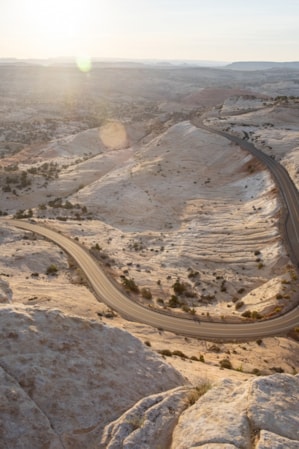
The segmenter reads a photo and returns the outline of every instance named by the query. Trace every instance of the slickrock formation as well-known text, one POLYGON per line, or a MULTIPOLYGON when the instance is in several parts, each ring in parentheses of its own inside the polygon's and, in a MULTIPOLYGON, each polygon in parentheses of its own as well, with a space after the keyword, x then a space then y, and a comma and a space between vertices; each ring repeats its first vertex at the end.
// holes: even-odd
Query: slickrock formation
POLYGON ((198 449, 294 449, 299 447, 299 411, 298 396, 299 376, 278 374, 270 376, 254 379, 244 383, 225 379, 217 386, 213 388, 205 394, 191 407, 191 390, 187 391, 182 387, 169 392, 147 398, 140 402, 116 421, 105 428, 102 448, 113 449, 198 449), (171 444, 170 439, 171 427, 174 428, 171 444), (177 425, 175 417, 182 412, 177 425))
POLYGON ((208 392, 198 401, 181 415, 173 436, 172 449, 193 449, 197 448, 206 449, 231 449, 235 448, 250 449, 254 448, 259 449, 294 449, 299 447, 299 407, 298 398, 299 376, 294 376, 283 374, 276 374, 271 376, 259 378, 243 383, 239 383, 228 380, 224 380, 221 384, 208 392))
POLYGON ((172 432, 180 414, 188 406, 188 388, 181 387, 174 390, 148 397, 140 401, 120 418, 106 427, 103 436, 101 448, 109 449, 132 448, 140 449, 159 448, 166 448, 170 446, 172 432))
POLYGON ((92 320, 66 315, 57 310, 48 310, 20 305, 16 306, 2 304, 0 315, 0 345, 1 449, 41 448, 58 449, 196 449, 294 449, 299 447, 299 404, 298 397, 299 375, 277 374, 266 377, 254 378, 244 382, 226 379, 212 388, 208 381, 195 388, 187 385, 183 377, 150 349, 128 333, 92 320))
POLYGON ((56 449, 78 449, 91 447, 100 441, 103 428, 144 397, 183 385, 185 382, 181 375, 168 365, 156 354, 128 333, 99 323, 75 317, 68 316, 57 310, 47 311, 31 307, 2 305, 0 313, 0 369, 1 383, 0 400, 1 406, 0 447, 7 449, 39 449, 43 448, 56 449))

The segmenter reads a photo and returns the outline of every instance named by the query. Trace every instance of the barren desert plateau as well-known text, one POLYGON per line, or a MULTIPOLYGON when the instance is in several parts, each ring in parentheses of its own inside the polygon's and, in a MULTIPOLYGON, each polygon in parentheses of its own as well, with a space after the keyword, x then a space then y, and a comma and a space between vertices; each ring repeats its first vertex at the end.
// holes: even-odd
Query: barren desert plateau
POLYGON ((299 156, 299 69, 277 68, 254 70, 163 65, 98 63, 88 74, 69 64, 51 65, 4 63, 0 67, 0 371, 1 378, 0 449, 196 449, 297 449, 299 445, 299 387, 298 311, 299 295, 298 212, 299 156), (158 317, 162 325, 153 325, 145 318, 136 319, 133 312, 113 305, 112 294, 99 279, 98 268, 121 297, 158 317), (268 157, 265 162, 243 148, 238 142, 250 143, 268 157), (273 171, 288 177, 291 200, 286 197, 286 188, 273 171), (56 232, 57 241, 43 237, 36 226, 56 232), (89 274, 82 259, 90 256, 96 268, 89 274), (220 329, 220 336, 204 335, 205 326, 220 329), (180 324, 166 325, 173 318, 183 321, 188 331, 180 331, 180 324), (68 250, 57 238, 65 235, 74 249, 68 250), (250 330, 244 337, 233 331, 235 325, 250 330), (203 328, 203 335, 192 332, 194 327, 203 328), (100 294, 92 278, 102 285, 100 294))

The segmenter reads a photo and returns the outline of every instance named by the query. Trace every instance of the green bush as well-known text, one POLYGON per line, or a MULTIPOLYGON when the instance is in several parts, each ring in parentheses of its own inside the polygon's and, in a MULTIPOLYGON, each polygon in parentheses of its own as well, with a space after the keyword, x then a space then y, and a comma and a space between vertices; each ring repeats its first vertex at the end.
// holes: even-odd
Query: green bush
POLYGON ((46 271, 46 274, 49 275, 53 275, 57 274, 58 270, 57 266, 54 264, 50 264, 52 265, 49 265, 46 271))

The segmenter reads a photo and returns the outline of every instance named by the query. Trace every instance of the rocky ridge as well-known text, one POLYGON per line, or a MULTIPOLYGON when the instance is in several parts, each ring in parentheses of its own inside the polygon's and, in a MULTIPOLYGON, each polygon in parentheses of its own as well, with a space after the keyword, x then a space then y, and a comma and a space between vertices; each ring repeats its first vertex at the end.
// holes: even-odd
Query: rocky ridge
POLYGON ((44 310, 33 307, 2 305, 0 311, 1 346, 0 350, 1 400, 1 439, 6 449, 12 449, 48 447, 52 449, 75 449, 91 447, 101 436, 104 426, 118 417, 139 400, 149 395, 156 394, 186 384, 185 380, 178 372, 168 365, 155 353, 127 332, 107 326, 94 320, 88 320, 73 316, 68 316, 57 310, 44 310))
POLYGON ((107 449, 158 449, 162 448, 181 449, 287 449, 295 449, 299 447, 298 396, 299 376, 277 374, 272 376, 258 378, 243 383, 225 379, 218 385, 208 391, 192 405, 192 398, 189 391, 189 402, 186 409, 186 396, 184 397, 185 403, 185 409, 181 413, 177 424, 171 424, 174 429, 170 444, 168 425, 173 423, 173 416, 168 410, 168 419, 165 424, 165 405, 169 407, 170 401, 176 399, 178 408, 181 408, 181 402, 182 390, 165 393, 163 398, 154 396, 138 404, 114 423, 107 426, 104 432, 104 441, 107 449), (136 416, 138 410, 143 419, 139 421, 138 430, 127 425, 129 417, 136 416), (165 395, 169 395, 166 402, 165 395), (159 407, 156 406, 159 398, 159 407), (142 409, 147 406, 146 410, 142 409))
POLYGON ((46 447, 50 449, 93 449, 191 449, 195 448, 214 449, 296 449, 299 443, 298 422, 299 411, 298 400, 299 375, 280 374, 240 381, 225 378, 213 386, 207 378, 197 385, 191 385, 158 355, 127 332, 111 327, 99 322, 65 314, 58 310, 48 310, 37 307, 7 304, 0 307, 1 351, 0 375, 1 379, 1 448, 16 449, 46 447))

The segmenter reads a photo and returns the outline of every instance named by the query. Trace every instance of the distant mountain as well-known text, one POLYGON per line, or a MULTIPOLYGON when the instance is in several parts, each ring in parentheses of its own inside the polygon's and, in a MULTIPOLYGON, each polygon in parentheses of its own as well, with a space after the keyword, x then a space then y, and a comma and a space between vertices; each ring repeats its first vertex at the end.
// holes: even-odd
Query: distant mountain
POLYGON ((244 61, 240 62, 234 62, 230 64, 225 66, 224 68, 234 70, 243 70, 250 71, 259 70, 278 69, 285 68, 290 69, 294 69, 299 70, 299 61, 289 62, 283 62, 263 61, 244 61))
MULTIPOLYGON (((149 59, 132 59, 110 58, 104 58, 96 57, 91 59, 93 67, 143 67, 158 67, 162 68, 185 67, 223 67, 228 63, 221 61, 195 60, 171 60, 149 59)), ((31 65, 54 66, 72 66, 76 64, 76 57, 58 57, 56 58, 39 59, 31 58, 26 59, 10 58, 0 58, 0 65, 25 65, 23 64, 31 65)))

